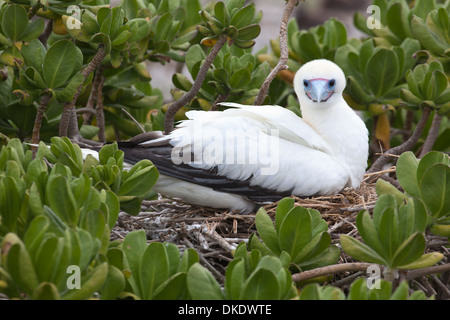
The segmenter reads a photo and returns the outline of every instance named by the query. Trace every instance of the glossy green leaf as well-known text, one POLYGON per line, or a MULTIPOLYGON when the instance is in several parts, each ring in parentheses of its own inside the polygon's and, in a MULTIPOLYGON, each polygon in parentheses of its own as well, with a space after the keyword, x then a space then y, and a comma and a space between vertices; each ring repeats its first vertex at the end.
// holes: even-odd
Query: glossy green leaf
POLYGON ((382 264, 386 264, 386 262, 381 256, 368 246, 357 240, 352 237, 342 234, 340 240, 341 246, 346 253, 350 255, 354 258, 358 260, 367 262, 372 263, 382 264))
POLYGON ((191 296, 194 300, 221 300, 225 298, 220 287, 210 272, 203 267, 199 263, 195 263, 189 270, 187 276, 187 285, 189 292, 191 296))
POLYGON ((173 275, 160 285, 154 293, 153 298, 155 300, 173 300, 186 298, 187 292, 186 294, 187 289, 186 284, 186 277, 187 277, 186 273, 177 273, 173 275))
POLYGON ((377 231, 370 215, 367 211, 361 211, 358 215, 356 219, 356 223, 358 231, 365 243, 377 252, 380 253, 382 252, 382 245, 377 231))
POLYGON ((241 295, 241 299, 256 300, 276 300, 280 298, 280 287, 277 279, 273 272, 266 269, 259 269, 253 273, 245 283, 241 295))
POLYGON ((62 176, 56 176, 48 182, 46 192, 46 197, 50 207, 58 216, 62 220, 68 224, 68 225, 73 226, 77 224, 78 220, 79 213, 77 204, 72 192, 69 184, 66 178, 62 176))
POLYGON ((4 264, 5 264, 10 275, 21 289, 28 294, 31 295, 34 289, 38 284, 38 279, 30 257, 23 243, 15 234, 10 233, 5 235, 2 242, 2 259, 4 264))
POLYGON ((144 230, 130 232, 125 238, 123 244, 123 251, 125 255, 128 267, 131 272, 131 277, 127 279, 133 290, 133 292, 139 296, 142 296, 140 277, 140 267, 141 259, 147 247, 146 235, 144 230))
POLYGON ((409 151, 402 153, 402 154, 397 161, 396 168, 397 177, 401 185, 406 192, 412 196, 416 197, 420 196, 419 195, 418 183, 416 174, 419 162, 413 153, 409 151))
POLYGON ((268 215, 262 207, 255 215, 255 224, 259 235, 265 244, 272 252, 279 255, 281 251, 278 242, 278 236, 274 226, 272 219, 268 215))
POLYGON ((1 26, 4 34, 14 42, 18 40, 24 33, 27 27, 28 23, 28 17, 26 9, 22 5, 12 4, 5 7, 3 12, 1 26))
POLYGON ((100 289, 104 283, 107 277, 108 273, 108 264, 105 262, 96 267, 85 281, 82 281, 81 285, 81 289, 72 289, 62 296, 62 299, 67 300, 80 300, 87 299, 91 297, 93 293, 100 289))
POLYGON ((376 98, 380 98, 394 86, 399 76, 399 67, 397 58, 394 52, 390 50, 381 48, 374 53, 369 59, 365 69, 364 74, 371 89, 376 98))
POLYGON ((414 233, 399 246, 393 256, 392 265, 397 266, 406 265, 412 263, 421 257, 424 252, 426 246, 425 239, 422 233, 414 233))
POLYGON ((158 242, 153 242, 148 245, 142 256, 140 264, 140 283, 142 290, 142 299, 151 299, 156 289, 168 278, 170 273, 169 268, 169 262, 166 251, 163 244, 158 242))
POLYGON ((244 7, 240 9, 234 14, 232 15, 231 20, 231 25, 235 26, 238 30, 239 29, 251 23, 255 15, 255 6, 252 4, 244 7))
POLYGON ((311 238, 311 217, 309 213, 305 208, 301 207, 294 207, 286 216, 283 221, 281 225, 278 233, 279 243, 280 249, 289 253, 291 257, 295 257, 310 240, 311 238))
POLYGON ((61 40, 54 43, 48 50, 43 63, 43 76, 49 88, 57 88, 65 84, 72 75, 81 68, 83 57, 81 51, 73 42, 66 40, 61 40))
POLYGON ((245 280, 245 262, 241 259, 233 259, 228 265, 226 271, 225 290, 227 299, 239 300, 245 280))
POLYGON ((46 53, 46 49, 43 45, 38 39, 34 39, 28 43, 24 43, 21 48, 21 52, 24 59, 26 65, 29 66, 34 67, 39 73, 43 74, 43 69, 42 69, 46 53))
POLYGON ((438 163, 433 165, 427 169, 424 172, 419 183, 420 197, 430 212, 431 216, 435 219, 442 217, 450 212, 450 166, 438 163))

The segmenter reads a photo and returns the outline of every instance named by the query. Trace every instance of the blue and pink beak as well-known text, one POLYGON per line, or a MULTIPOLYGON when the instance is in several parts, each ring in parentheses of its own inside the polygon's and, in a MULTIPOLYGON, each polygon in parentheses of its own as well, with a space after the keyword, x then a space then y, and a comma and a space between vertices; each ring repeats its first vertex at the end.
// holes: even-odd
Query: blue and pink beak
POLYGON ((313 102, 324 102, 328 100, 333 94, 335 89, 336 83, 335 79, 313 78, 315 79, 305 80, 303 81, 305 93, 313 102))

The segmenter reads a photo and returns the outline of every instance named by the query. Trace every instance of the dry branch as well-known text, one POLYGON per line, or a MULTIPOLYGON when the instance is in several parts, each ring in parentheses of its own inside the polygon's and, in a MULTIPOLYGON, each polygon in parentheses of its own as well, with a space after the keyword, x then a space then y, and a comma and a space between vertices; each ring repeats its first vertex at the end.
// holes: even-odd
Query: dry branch
POLYGON ((264 82, 254 102, 254 105, 261 105, 267 95, 269 88, 270 84, 278 73, 283 70, 287 68, 287 63, 289 56, 289 51, 287 41, 287 27, 289 19, 295 7, 298 3, 298 0, 288 0, 284 9, 280 26, 279 40, 280 44, 280 58, 276 66, 270 73, 264 82))
POLYGON ((388 150, 375 161, 367 172, 368 173, 372 173, 381 170, 386 163, 388 163, 392 155, 395 156, 402 154, 403 152, 411 150, 415 145, 419 139, 422 133, 428 119, 431 113, 431 108, 425 107, 422 112, 422 116, 413 133, 408 140, 400 145, 395 147, 388 150))
POLYGON ((206 58, 198 73, 193 85, 192 88, 179 99, 172 103, 168 109, 165 116, 165 134, 169 134, 174 128, 174 121, 175 115, 181 108, 192 100, 196 95, 199 91, 209 69, 220 50, 226 42, 228 38, 224 35, 221 35, 206 58))

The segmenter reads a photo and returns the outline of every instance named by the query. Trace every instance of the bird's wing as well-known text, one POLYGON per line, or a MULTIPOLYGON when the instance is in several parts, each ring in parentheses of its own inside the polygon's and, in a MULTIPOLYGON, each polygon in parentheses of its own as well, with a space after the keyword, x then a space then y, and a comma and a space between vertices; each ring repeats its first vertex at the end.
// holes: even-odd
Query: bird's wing
MULTIPOLYGON (((146 139, 146 133, 124 143, 119 143, 119 147, 124 151, 126 161, 134 163, 145 158, 151 160, 162 174, 222 191, 247 196, 250 200, 259 202, 279 200, 283 197, 294 193, 298 195, 328 192, 329 180, 321 181, 320 174, 330 179, 338 172, 343 172, 331 158, 328 145, 313 129, 291 111, 275 106, 252 106, 228 105, 234 107, 221 112, 211 112, 193 111, 186 113, 190 119, 183 122, 168 136, 156 136, 146 139)), ((346 180, 339 173, 335 180, 346 180)))
POLYGON ((255 125, 266 131, 277 133, 280 139, 289 141, 330 154, 330 148, 327 142, 309 125, 301 118, 291 111, 283 107, 272 105, 256 106, 236 104, 238 103, 224 102, 220 104, 229 108, 222 112, 189 111, 187 114, 188 118, 193 120, 212 121, 233 117, 245 117, 255 125))
MULTIPOLYGON (((149 159, 157 168, 160 174, 179 179, 188 182, 212 188, 213 190, 238 194, 246 197, 252 201, 261 203, 277 201, 286 196, 290 195, 290 192, 280 192, 274 189, 269 189, 251 185, 251 175, 247 178, 242 180, 229 178, 225 175, 218 174, 218 166, 211 166, 207 168, 203 168, 199 166, 195 166, 185 163, 179 163, 175 164, 173 160, 173 154, 174 147, 171 143, 170 136, 155 137, 155 135, 142 134, 128 141, 118 142, 118 146, 124 153, 125 161, 130 164, 134 164, 143 159, 149 159)), ((189 155, 193 161, 194 154, 189 155)))

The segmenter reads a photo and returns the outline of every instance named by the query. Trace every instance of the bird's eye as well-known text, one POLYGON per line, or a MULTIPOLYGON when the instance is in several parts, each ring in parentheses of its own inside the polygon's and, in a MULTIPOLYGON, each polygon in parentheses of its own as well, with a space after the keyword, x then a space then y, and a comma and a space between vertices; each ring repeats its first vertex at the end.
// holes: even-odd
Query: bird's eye
POLYGON ((334 87, 336 83, 337 82, 333 79, 332 79, 328 82, 328 86, 330 89, 334 88, 334 87))
POLYGON ((306 80, 304 80, 303 83, 305 88, 309 86, 309 82, 306 80))

